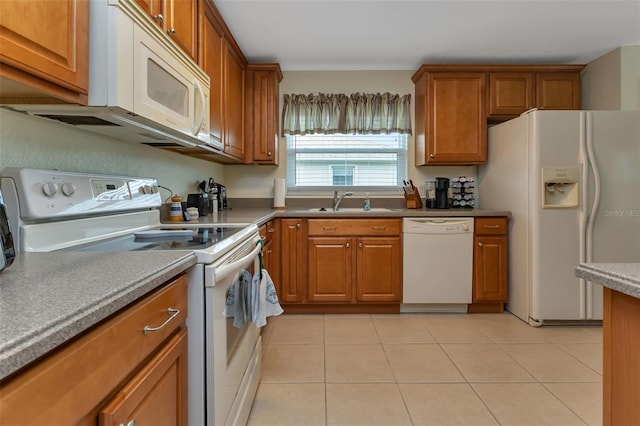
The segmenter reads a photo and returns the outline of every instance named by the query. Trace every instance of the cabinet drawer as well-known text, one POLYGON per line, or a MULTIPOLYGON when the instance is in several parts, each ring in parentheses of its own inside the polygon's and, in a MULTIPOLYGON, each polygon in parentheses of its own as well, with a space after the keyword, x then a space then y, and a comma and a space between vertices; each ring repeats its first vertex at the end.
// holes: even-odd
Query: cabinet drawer
POLYGON ((500 235, 507 234, 508 230, 508 221, 506 217, 488 217, 484 218, 475 218, 475 235, 500 235))
POLYGON ((0 424, 49 424, 53 418, 59 424, 75 424, 88 415, 112 392, 116 389, 165 341, 184 324, 187 313, 187 276, 183 275, 166 286, 120 312, 72 342, 2 384, 0 424), (165 324, 161 329, 144 333, 145 327, 159 327, 165 324), (168 312, 169 307, 180 312, 168 312))
POLYGON ((308 219, 308 236, 317 235, 356 235, 361 236, 384 235, 400 235, 401 231, 401 221, 398 219, 350 219, 346 220, 336 219, 308 219))

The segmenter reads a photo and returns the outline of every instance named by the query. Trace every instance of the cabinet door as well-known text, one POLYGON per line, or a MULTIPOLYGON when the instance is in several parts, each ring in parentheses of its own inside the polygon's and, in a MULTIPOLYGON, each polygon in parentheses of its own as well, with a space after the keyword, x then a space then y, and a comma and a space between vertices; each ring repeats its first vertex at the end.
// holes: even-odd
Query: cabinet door
POLYGON ((223 129, 224 133, 224 152, 237 159, 244 160, 245 155, 244 140, 244 77, 245 67, 240 57, 226 39, 224 39, 223 51, 224 65, 224 103, 224 125, 223 129))
POLYGON ((281 275, 281 286, 280 301, 284 303, 296 303, 303 302, 304 298, 305 276, 304 266, 306 259, 304 255, 305 238, 302 219, 282 219, 281 224, 281 231, 282 235, 281 244, 281 256, 282 260, 281 275))
POLYGON ((515 116, 520 114, 525 111, 534 107, 534 77, 533 73, 500 73, 489 73, 489 116, 515 116))
POLYGON ((541 72, 536 74, 536 106, 541 109, 562 110, 580 109, 580 76, 579 72, 541 72))
POLYGON ((258 65, 254 67, 250 64, 247 72, 246 87, 247 93, 246 118, 246 143, 252 147, 252 161, 259 164, 265 164, 278 165, 278 143, 279 139, 278 130, 279 113, 278 109, 279 97, 279 83, 282 77, 278 65, 274 65, 269 69, 260 69, 265 67, 258 65))
POLYGON ((180 333, 174 336, 112 399, 99 414, 99 426, 130 425, 187 425, 187 332, 184 328, 180 333))
POLYGON ((370 237, 370 238, 357 238, 357 259, 356 300, 362 302, 400 302, 402 298, 401 284, 402 282, 401 241, 400 237, 370 237))
POLYGON ((352 302, 352 289, 354 280, 353 273, 354 269, 353 244, 353 238, 338 238, 317 237, 308 239, 308 302, 352 302))
POLYGON ((192 0, 165 0, 165 4, 167 19, 165 30, 181 49, 194 59, 196 58, 197 30, 197 2, 192 0))
POLYGON ((486 73, 427 73, 426 147, 424 164, 478 164, 486 162, 486 138, 487 134, 486 111, 486 73))
POLYGON ((507 236, 483 236, 474 238, 474 287, 473 302, 508 302, 508 259, 507 236))
POLYGON ((199 64, 210 78, 210 136, 212 144, 217 144, 221 150, 223 146, 222 136, 223 138, 223 120, 222 116, 223 112, 223 46, 224 42, 222 33, 218 31, 211 18, 207 13, 202 14, 200 27, 201 31, 200 40, 200 47, 199 64))
POLYGON ((274 283, 278 295, 280 295, 281 287, 281 254, 280 245, 281 241, 280 220, 271 220, 266 225, 266 233, 269 247, 265 247, 265 266, 274 283))
POLYGON ((35 1, 4 1, 0 2, 0 60, 2 64, 0 68, 0 76, 8 77, 12 80, 65 100, 86 104, 88 89, 88 38, 89 4, 87 0, 35 1))
POLYGON ((164 10, 164 6, 165 0, 134 0, 161 28, 164 28, 164 22, 166 15, 164 10))

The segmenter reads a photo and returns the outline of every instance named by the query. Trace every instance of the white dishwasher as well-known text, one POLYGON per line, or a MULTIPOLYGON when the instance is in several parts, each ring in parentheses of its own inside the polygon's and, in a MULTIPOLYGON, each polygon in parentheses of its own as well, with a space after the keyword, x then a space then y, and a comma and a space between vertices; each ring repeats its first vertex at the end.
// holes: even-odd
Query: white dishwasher
POLYGON ((472 302, 473 245, 474 219, 467 217, 417 217, 403 219, 403 301, 401 312, 467 312, 467 304, 472 302))

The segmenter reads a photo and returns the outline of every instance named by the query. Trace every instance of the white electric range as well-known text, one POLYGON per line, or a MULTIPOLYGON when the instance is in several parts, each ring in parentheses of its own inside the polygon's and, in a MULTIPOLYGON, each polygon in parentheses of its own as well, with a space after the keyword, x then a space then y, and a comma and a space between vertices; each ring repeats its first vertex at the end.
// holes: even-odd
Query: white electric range
POLYGON ((258 258, 262 246, 256 225, 247 223, 207 223, 187 222, 161 223, 159 210, 162 200, 156 179, 66 172, 23 168, 4 168, 2 172, 1 189, 4 194, 17 252, 84 251, 186 250, 196 253, 197 264, 189 269, 187 326, 188 336, 189 425, 245 424, 259 383, 261 367, 261 342, 258 330, 252 322, 240 328, 233 327, 233 318, 227 318, 224 313, 227 296, 232 285, 244 269, 252 272, 259 267, 258 258))

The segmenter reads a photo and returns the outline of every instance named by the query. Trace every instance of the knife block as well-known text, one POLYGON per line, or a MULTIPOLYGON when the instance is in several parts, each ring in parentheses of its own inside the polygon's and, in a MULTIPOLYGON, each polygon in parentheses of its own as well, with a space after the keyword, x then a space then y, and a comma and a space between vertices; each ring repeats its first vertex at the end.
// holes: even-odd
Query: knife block
POLYGON ((406 202, 406 208, 409 209, 418 209, 423 207, 421 197, 417 188, 418 187, 414 187, 413 192, 414 193, 408 194, 404 193, 404 195, 406 202))

